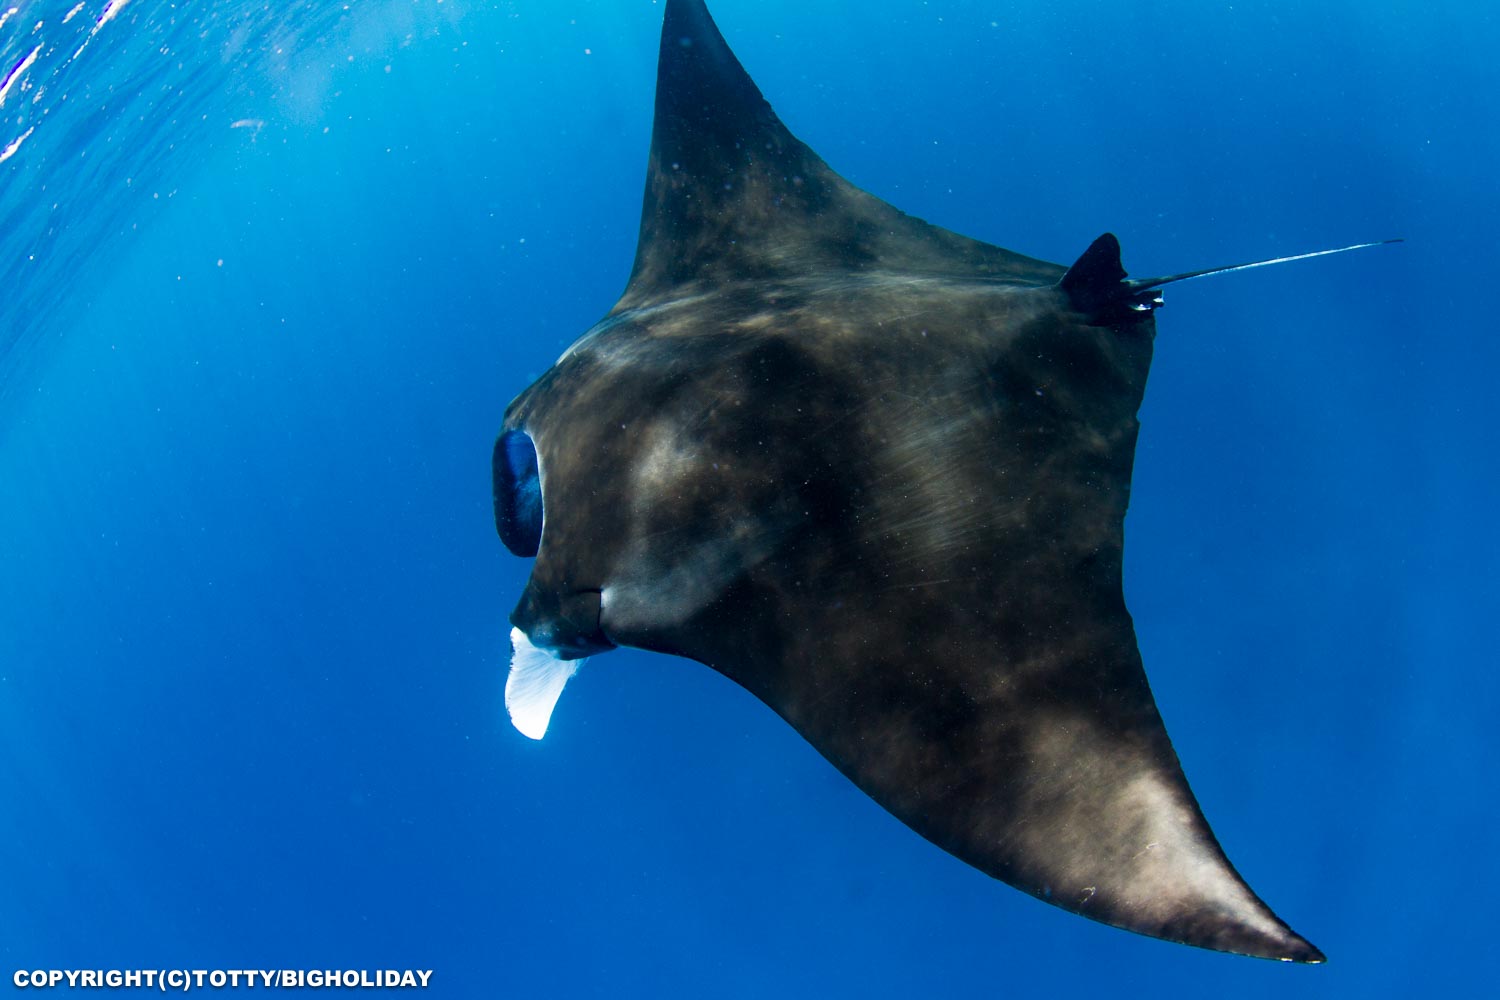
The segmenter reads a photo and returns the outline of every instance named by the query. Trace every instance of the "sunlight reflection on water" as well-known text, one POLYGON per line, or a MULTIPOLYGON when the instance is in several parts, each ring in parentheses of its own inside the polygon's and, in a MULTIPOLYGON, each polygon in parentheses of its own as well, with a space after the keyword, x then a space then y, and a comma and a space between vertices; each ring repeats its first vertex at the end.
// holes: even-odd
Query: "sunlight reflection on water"
POLYGON ((0 2, 0 244, 0 401, 30 387, 24 376, 40 342, 61 332, 67 309, 85 303, 117 240, 126 236, 196 168, 233 128, 239 140, 253 140, 276 110, 282 117, 305 122, 323 103, 333 64, 352 63, 431 20, 456 20, 461 5, 441 0, 384 0, 380 2, 268 4, 254 0, 180 6, 141 0, 0 2))

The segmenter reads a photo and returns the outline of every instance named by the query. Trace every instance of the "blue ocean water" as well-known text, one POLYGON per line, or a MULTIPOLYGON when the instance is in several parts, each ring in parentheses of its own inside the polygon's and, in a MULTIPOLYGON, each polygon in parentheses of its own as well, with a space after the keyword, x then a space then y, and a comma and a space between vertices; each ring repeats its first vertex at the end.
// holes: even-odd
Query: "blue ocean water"
POLYGON ((1104 229, 1120 234, 1130 270, 1149 275, 1400 235, 1407 244, 1172 287, 1160 323, 1129 516, 1126 588, 1155 692, 1192 784, 1229 855, 1262 897, 1331 957, 1312 969, 1216 955, 1127 935, 1040 904, 943 854, 879 809, 754 699, 699 665, 623 650, 592 660, 566 692, 543 742, 516 734, 502 708, 509 614, 529 571, 494 538, 488 456, 504 405, 614 302, 628 273, 638 225, 661 4, 645 0, 551 3, 384 0, 331 4, 0 1, 0 961, 4 973, 33 968, 427 968, 439 996, 863 995, 1390 996, 1492 989, 1496 736, 1496 340, 1489 335, 1500 111, 1500 25, 1486 4, 1076 3, 891 0, 820 5, 714 0, 717 23, 786 123, 846 177, 914 215, 1031 255, 1068 262, 1104 229))

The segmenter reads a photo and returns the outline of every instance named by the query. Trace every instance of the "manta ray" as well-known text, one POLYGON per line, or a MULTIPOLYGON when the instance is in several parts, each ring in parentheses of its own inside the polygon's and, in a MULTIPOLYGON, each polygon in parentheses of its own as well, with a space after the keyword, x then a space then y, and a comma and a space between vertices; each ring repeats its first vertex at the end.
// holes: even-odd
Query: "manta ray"
POLYGON ((1322 953, 1269 910, 1230 865, 1188 786, 1148 685, 1122 588, 1123 520, 1163 284, 1294 257, 1142 280, 1128 279, 1114 235, 1101 235, 1069 268, 1022 255, 922 222, 845 181, 783 125, 726 44, 701 0, 667 0, 643 213, 634 267, 619 303, 507 408, 493 455, 494 515, 503 544, 535 565, 511 620, 513 655, 504 698, 517 729, 540 740, 565 684, 587 657, 623 645, 695 659, 738 683, 784 719, 855 784, 917 833, 981 871, 1081 916, 1169 941, 1282 961, 1321 962, 1322 953))

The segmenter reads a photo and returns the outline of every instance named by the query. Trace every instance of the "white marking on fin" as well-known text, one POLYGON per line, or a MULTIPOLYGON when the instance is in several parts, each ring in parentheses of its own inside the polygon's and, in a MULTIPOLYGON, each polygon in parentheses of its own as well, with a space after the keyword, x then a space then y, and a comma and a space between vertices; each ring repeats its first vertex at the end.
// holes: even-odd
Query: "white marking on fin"
POLYGON ((512 722, 522 734, 534 740, 542 739, 547 730, 553 710, 567 682, 587 659, 563 660, 546 650, 533 645, 523 631, 513 627, 511 631, 513 654, 505 689, 505 703, 512 722))

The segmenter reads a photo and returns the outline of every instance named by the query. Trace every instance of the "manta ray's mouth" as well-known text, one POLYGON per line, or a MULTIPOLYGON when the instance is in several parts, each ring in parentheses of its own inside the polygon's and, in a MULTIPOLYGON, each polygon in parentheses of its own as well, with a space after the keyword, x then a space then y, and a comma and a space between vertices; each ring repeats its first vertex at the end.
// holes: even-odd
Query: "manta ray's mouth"
POLYGON ((576 660, 615 648, 616 644, 606 636, 601 625, 602 593, 600 589, 583 589, 560 595, 542 590, 533 583, 529 584, 520 602, 510 617, 511 624, 525 636, 529 644, 561 660, 576 660))

